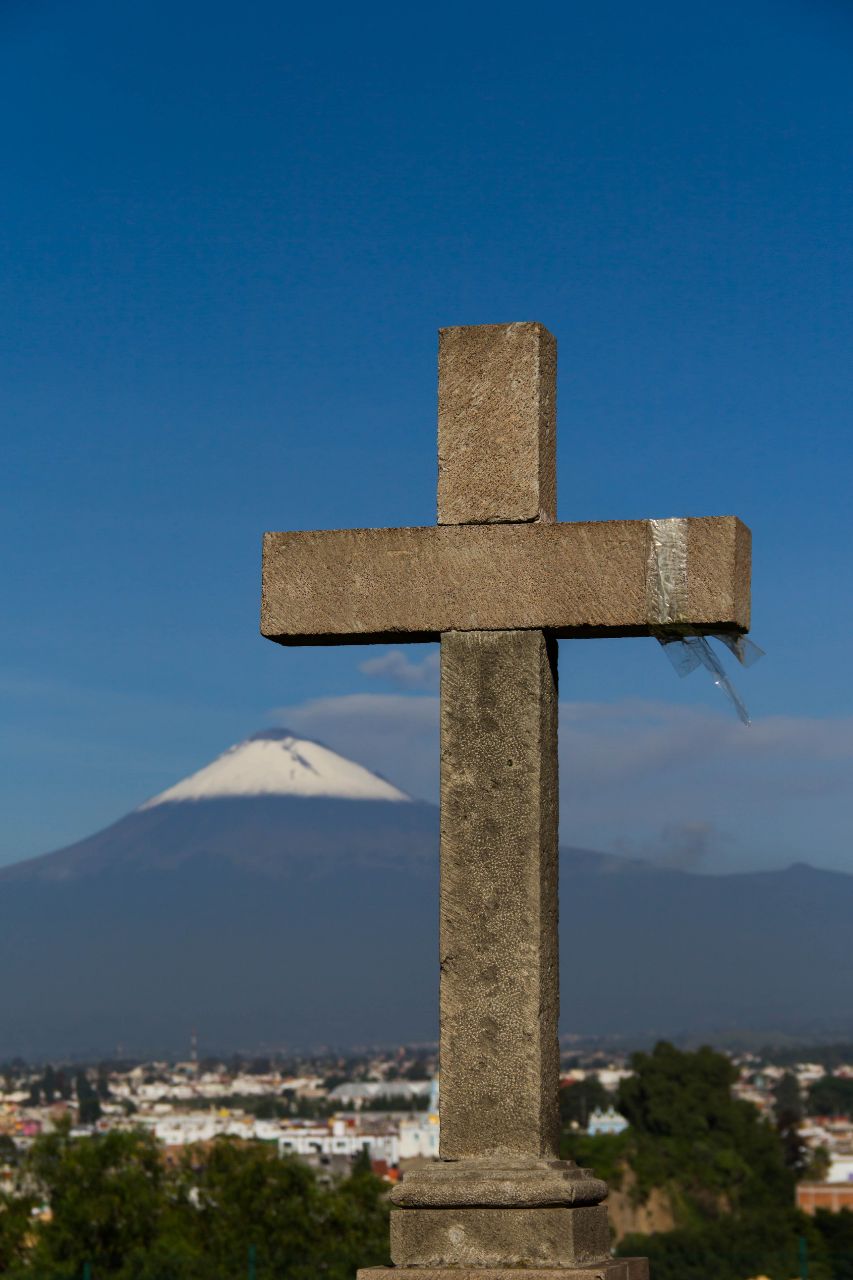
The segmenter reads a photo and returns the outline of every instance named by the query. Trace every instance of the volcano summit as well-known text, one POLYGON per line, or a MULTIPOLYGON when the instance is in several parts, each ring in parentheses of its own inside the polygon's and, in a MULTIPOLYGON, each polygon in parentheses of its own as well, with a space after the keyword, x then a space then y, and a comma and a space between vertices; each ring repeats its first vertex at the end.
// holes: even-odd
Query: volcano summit
POLYGON ((277 796, 328 797, 362 800, 406 801, 411 798, 376 774, 311 740, 300 739, 285 729, 270 729, 258 733, 229 749, 210 764, 140 806, 140 812, 164 804, 190 800, 207 800, 231 797, 277 796))

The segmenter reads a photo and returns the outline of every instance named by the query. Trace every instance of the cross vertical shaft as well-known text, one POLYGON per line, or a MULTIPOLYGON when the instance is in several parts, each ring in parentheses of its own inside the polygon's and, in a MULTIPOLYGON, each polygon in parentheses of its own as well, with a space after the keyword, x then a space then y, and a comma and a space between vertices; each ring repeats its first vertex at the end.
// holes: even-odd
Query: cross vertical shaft
MULTIPOLYGON (((509 1156, 556 1158, 558 1151, 557 731, 556 644, 535 630, 444 632, 441 642, 441 830, 440 985, 441 1155, 445 1159, 509 1156)), ((541 325, 526 324, 442 330, 439 340, 439 523, 554 521, 555 517, 555 342, 541 325)))
POLYGON ((442 636, 440 994, 441 1154, 444 1159, 510 1156, 555 1159, 558 1153, 557 743, 556 643, 535 631, 451 633, 442 636))
MULTIPOLYGON (((535 628, 446 630, 441 634, 440 1163, 408 1173, 392 1194, 392 1260, 403 1267, 569 1267, 602 1261, 610 1249, 603 1183, 558 1156, 558 883, 557 640, 535 628)), ((555 340, 541 324, 442 329, 439 356, 439 525, 540 524, 555 521, 555 340)), ((501 589, 511 596, 518 583, 508 574, 501 589)))

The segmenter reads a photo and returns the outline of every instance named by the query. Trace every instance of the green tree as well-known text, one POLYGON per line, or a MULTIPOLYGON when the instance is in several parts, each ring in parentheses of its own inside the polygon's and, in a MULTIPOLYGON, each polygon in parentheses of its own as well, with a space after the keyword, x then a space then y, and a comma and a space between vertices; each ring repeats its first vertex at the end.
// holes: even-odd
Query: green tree
POLYGON ((560 1152, 561 1158, 574 1160, 580 1167, 591 1168, 615 1190, 621 1187, 626 1169, 636 1145, 634 1136, 629 1129, 617 1135, 603 1134, 591 1136, 582 1131, 563 1130, 560 1152))
POLYGON ((289 1108, 286 1102, 271 1095, 263 1095, 252 1103, 250 1110, 258 1119, 275 1119, 289 1114, 289 1108))
POLYGON ((77 1075, 75 1084, 78 1106, 78 1118, 80 1123, 86 1125, 93 1124, 101 1118, 102 1112, 98 1096, 85 1072, 80 1071, 77 1075))
POLYGON ((803 1175, 804 1180, 811 1182, 820 1182, 825 1181, 828 1175, 831 1163, 830 1151, 822 1145, 812 1151, 811 1156, 805 1168, 803 1175))
POLYGON ((4 1133, 0 1133, 0 1167, 5 1166, 17 1166, 19 1154, 14 1139, 8 1134, 4 1133))
POLYGON ((28 1240, 31 1230, 31 1212, 35 1202, 32 1196, 11 1195, 0 1191, 0 1275, 10 1272, 26 1261, 28 1240))
POLYGON ((58 1090, 57 1085, 57 1077, 53 1066, 48 1065, 45 1070, 42 1079, 42 1087, 45 1103, 51 1106, 56 1099, 58 1090))
POLYGON ((328 1193, 328 1203, 325 1214, 327 1241, 326 1250, 316 1262, 329 1270, 336 1280, 350 1280, 358 1267, 386 1265, 390 1263, 388 1237, 388 1207, 385 1186, 370 1172, 369 1161, 355 1164, 352 1176, 339 1184, 328 1193))
MULTIPOLYGON (((623 1159, 635 1175, 637 1194, 645 1197, 653 1186, 665 1189, 676 1214, 677 1228, 671 1232, 624 1238, 618 1245, 619 1255, 648 1255, 655 1280, 739 1280, 762 1273, 774 1280, 788 1280, 798 1273, 798 1247, 801 1236, 807 1240, 810 1263, 810 1280, 853 1280, 836 1262, 848 1247, 846 1226, 837 1228, 837 1238, 793 1208, 794 1178, 786 1162, 781 1130, 762 1119, 752 1105, 732 1098, 731 1090, 736 1074, 729 1060, 707 1048, 686 1054, 663 1042, 650 1054, 633 1055, 634 1076, 620 1084, 619 1108, 632 1125, 624 1136, 623 1159)), ((795 1123, 797 1098, 787 1082, 778 1092, 778 1119, 787 1126, 795 1123)))
POLYGON ((750 1103, 732 1098, 731 1091, 737 1073, 727 1058, 706 1047, 692 1053, 681 1051, 662 1041, 651 1054, 639 1053, 632 1056, 633 1076, 621 1081, 617 1105, 632 1127, 629 1160, 635 1174, 639 1194, 646 1195, 654 1186, 667 1188, 685 1227, 730 1212, 786 1211, 793 1201, 793 1178, 786 1167, 777 1134, 750 1103))
POLYGON ((354 1265, 387 1260, 387 1216, 378 1179, 362 1171, 331 1191, 319 1186, 311 1169, 292 1157, 279 1158, 273 1148, 220 1138, 214 1145, 201 1169, 195 1168, 190 1154, 182 1167, 182 1200, 187 1236, 208 1266, 207 1276, 229 1280, 243 1272, 248 1245, 257 1244, 258 1280, 312 1280, 320 1269, 329 1280, 349 1280, 354 1265))
POLYGON ((827 1115, 853 1117, 853 1078, 849 1078, 827 1075, 810 1086, 807 1097, 807 1109, 809 1115, 827 1115))
POLYGON ((799 1133, 799 1126, 803 1114, 801 1094, 798 1081, 793 1073, 785 1072, 774 1089, 774 1114, 786 1165, 798 1177, 802 1175, 808 1163, 808 1153, 799 1133))
POLYGON ((778 1124, 788 1117, 798 1122, 802 1119, 802 1099, 799 1084, 795 1075, 791 1072, 785 1072, 774 1089, 774 1113, 778 1124))
POLYGON ((799 1238, 805 1236, 809 1245, 810 1280, 841 1280, 835 1274, 826 1248, 817 1231, 804 1216, 790 1212, 778 1215, 766 1214, 704 1222, 695 1226, 649 1236, 631 1236, 620 1242, 619 1253, 623 1256, 643 1255, 649 1257, 651 1273, 656 1280, 743 1280, 749 1276, 766 1275, 773 1280, 788 1280, 798 1274, 799 1238))
POLYGON ((237 1280, 244 1275, 248 1247, 257 1246, 257 1280, 317 1280, 350 1280, 357 1266, 388 1263, 387 1199, 384 1185, 361 1163, 348 1178, 329 1188, 321 1185, 310 1168, 293 1158, 280 1159, 271 1145, 220 1139, 208 1150, 188 1150, 176 1169, 166 1168, 155 1140, 144 1133, 112 1133, 72 1140, 68 1122, 35 1141, 26 1164, 26 1175, 35 1195, 50 1205, 53 1218, 33 1224, 30 1217, 31 1200, 0 1200, 0 1268, 5 1280, 81 1280, 88 1262, 94 1280, 237 1280))
POLYGON ((39 1279, 81 1276, 84 1263, 90 1262, 96 1277, 117 1276, 133 1252, 148 1250, 158 1237, 167 1206, 164 1190, 164 1170, 157 1144, 149 1135, 113 1132, 90 1139, 71 1141, 67 1122, 52 1133, 36 1139, 30 1155, 29 1170, 51 1207, 52 1220, 39 1231, 32 1258, 32 1269, 39 1279))
POLYGON ((560 1119, 563 1126, 577 1125, 582 1130, 586 1130, 591 1113, 596 1109, 607 1109, 614 1101, 613 1095, 609 1093, 595 1076, 591 1076, 561 1087, 559 1094, 560 1119))
POLYGON ((853 1212, 845 1210, 835 1214, 826 1210, 817 1210, 814 1217, 814 1226, 823 1243, 831 1269, 832 1280, 853 1280, 853 1212))
POLYGON ((79 1123, 83 1125, 90 1125, 94 1124, 101 1118, 102 1112, 99 1100, 96 1095, 80 1100, 78 1106, 78 1113, 79 1123))

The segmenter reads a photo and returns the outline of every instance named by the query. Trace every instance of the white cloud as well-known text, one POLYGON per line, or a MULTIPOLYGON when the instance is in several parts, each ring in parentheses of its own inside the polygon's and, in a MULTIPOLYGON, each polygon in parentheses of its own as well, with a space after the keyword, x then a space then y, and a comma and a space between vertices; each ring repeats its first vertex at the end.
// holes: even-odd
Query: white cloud
POLYGON ((397 687, 412 690, 433 690, 439 687, 440 661, 440 651, 436 648, 425 655, 421 661, 415 663, 399 649, 392 649, 378 656, 370 658, 359 664, 359 670, 366 675, 386 680, 397 687))
MULTIPOLYGON (((628 700, 616 703, 562 703, 560 709, 561 836, 564 843, 608 850, 667 863, 719 871, 782 865, 799 860, 853 871, 853 719, 768 717, 746 728, 726 712, 646 700, 628 700)), ((275 719, 369 765, 417 797, 438 799, 438 697, 429 695, 355 694, 315 700, 278 710, 275 719)))

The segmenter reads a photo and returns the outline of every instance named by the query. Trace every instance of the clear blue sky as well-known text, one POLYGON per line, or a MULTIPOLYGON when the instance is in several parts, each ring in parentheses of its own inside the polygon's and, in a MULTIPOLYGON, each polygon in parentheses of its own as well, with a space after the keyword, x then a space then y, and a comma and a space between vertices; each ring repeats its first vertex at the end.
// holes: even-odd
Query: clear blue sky
POLYGON ((89 833, 268 721, 275 708, 340 748, 364 743, 370 762, 425 795, 434 785, 430 665, 367 675, 362 649, 286 651, 258 639, 259 549, 263 529, 429 523, 434 519, 436 330, 440 325, 541 319, 560 341, 559 503, 561 519, 737 513, 754 528, 754 634, 769 656, 738 680, 756 723, 743 730, 701 673, 679 682, 652 640, 562 645, 564 840, 690 860, 694 837, 710 868, 807 860, 853 870, 853 701, 850 676, 851 414, 853 407, 853 10, 840 0, 687 3, 336 5, 176 0, 6 0, 0 9, 0 83, 4 128, 0 190, 0 390, 3 577, 0 776, 0 862, 30 856, 89 833))

